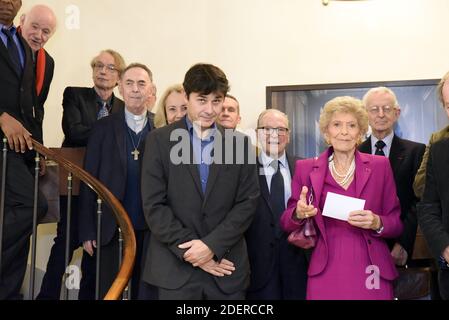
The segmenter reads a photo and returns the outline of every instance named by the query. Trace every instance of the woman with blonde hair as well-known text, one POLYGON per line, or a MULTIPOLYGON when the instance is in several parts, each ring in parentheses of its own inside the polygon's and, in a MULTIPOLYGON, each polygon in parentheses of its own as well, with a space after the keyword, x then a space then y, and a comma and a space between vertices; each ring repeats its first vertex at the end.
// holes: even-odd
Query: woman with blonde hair
POLYGON ((400 207, 392 171, 388 158, 361 153, 356 149, 368 127, 368 115, 360 100, 350 97, 337 97, 326 103, 321 113, 319 123, 321 132, 329 146, 318 158, 297 160, 292 184, 292 195, 281 218, 281 226, 287 232, 292 232, 302 226, 307 219, 312 219, 317 233, 316 245, 313 250, 308 271, 307 299, 393 299, 393 281, 398 275, 385 239, 398 237, 403 229, 400 217, 400 207), (345 213, 347 217, 340 220, 321 214, 329 193, 341 195, 365 200, 364 209, 345 213))
POLYGON ((158 104, 154 120, 155 127, 159 128, 172 123, 179 120, 184 117, 187 111, 187 101, 184 90, 181 84, 177 84, 167 88, 161 97, 158 104))

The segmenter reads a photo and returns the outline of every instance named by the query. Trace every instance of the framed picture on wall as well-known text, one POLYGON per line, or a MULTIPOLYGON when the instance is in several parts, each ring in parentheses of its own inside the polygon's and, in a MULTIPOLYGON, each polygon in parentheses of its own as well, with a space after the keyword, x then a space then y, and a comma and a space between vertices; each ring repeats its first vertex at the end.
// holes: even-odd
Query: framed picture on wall
POLYGON ((427 144, 432 132, 439 130, 448 124, 448 118, 437 97, 436 89, 439 79, 430 79, 426 80, 417 80, 382 82, 375 82, 305 85, 277 86, 266 86, 266 100, 267 108, 274 108, 285 112, 289 117, 291 129, 291 140, 288 150, 291 154, 305 158, 317 156, 327 147, 321 137, 318 123, 321 109, 327 101, 338 96, 351 96, 361 99, 370 88, 381 86, 385 86, 395 91, 401 110, 401 115, 395 127, 395 133, 402 138, 427 144))

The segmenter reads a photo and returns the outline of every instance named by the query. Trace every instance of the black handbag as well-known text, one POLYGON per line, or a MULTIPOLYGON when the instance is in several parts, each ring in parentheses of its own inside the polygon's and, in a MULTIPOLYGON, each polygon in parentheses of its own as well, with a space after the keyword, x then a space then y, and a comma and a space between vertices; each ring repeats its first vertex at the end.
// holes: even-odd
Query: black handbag
POLYGON ((398 267, 399 277, 395 280, 394 285, 394 297, 399 300, 411 300, 418 299, 426 297, 430 297, 431 291, 431 282, 432 276, 430 267, 398 267))

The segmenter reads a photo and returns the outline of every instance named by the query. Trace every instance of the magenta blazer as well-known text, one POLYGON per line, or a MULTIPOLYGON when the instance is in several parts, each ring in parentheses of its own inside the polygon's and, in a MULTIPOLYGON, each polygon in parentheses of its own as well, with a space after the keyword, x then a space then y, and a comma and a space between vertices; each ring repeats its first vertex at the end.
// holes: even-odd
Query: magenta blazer
MULTIPOLYGON (((396 194, 396 188, 391 167, 387 157, 361 153, 356 150, 355 155, 356 171, 355 169, 356 197, 366 200, 365 208, 380 216, 384 229, 379 235, 376 231, 362 229, 368 250, 369 256, 372 264, 379 267, 381 277, 387 280, 394 280, 398 274, 389 250, 384 238, 396 238, 402 233, 403 227, 400 217, 400 204, 396 194)), ((310 185, 313 189, 313 205, 318 208, 326 173, 328 169, 328 158, 333 148, 329 148, 318 157, 296 161, 295 172, 292 181, 292 195, 288 202, 287 207, 281 217, 281 227, 288 233, 294 231, 305 220, 298 220, 294 217, 297 203, 303 185, 307 186, 310 193, 310 185)), ((325 226, 320 210, 318 209, 318 214, 313 218, 318 229, 318 237, 322 237, 313 250, 308 272, 309 276, 317 275, 325 269, 328 259, 328 250, 325 226)))

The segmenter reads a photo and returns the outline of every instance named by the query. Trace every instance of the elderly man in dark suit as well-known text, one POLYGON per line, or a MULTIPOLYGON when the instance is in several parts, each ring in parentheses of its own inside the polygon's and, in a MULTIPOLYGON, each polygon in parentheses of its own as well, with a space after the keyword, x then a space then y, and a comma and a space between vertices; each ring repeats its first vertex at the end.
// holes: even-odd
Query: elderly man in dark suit
POLYGON ((364 96, 363 101, 368 113, 369 121, 372 131, 372 135, 358 147, 361 152, 379 155, 388 157, 393 170, 397 193, 401 206, 401 219, 404 225, 404 231, 400 237, 389 243, 392 255, 395 261, 396 265, 403 266, 411 259, 417 230, 417 224, 416 205, 419 199, 414 195, 413 186, 414 178, 419 167, 425 150, 424 144, 402 139, 395 135, 393 128, 400 115, 401 110, 395 94, 391 89, 384 87, 371 88, 364 96))
MULTIPOLYGON (((119 85, 119 89, 125 101, 125 109, 101 120, 95 125, 90 136, 86 152, 84 169, 104 184, 117 198, 122 204, 129 215, 136 234, 137 250, 135 265, 132 277, 131 298, 137 299, 139 291, 142 255, 148 243, 149 237, 149 230, 143 215, 140 187, 140 169, 145 152, 144 145, 145 136, 153 129, 153 114, 146 108, 146 102, 151 92, 152 74, 148 67, 142 64, 135 63, 128 66, 123 72, 119 85)), ((79 240, 83 242, 84 249, 91 257, 97 247, 101 245, 100 299, 106 294, 114 279, 118 270, 119 254, 119 235, 118 228, 111 210, 107 206, 103 210, 101 244, 96 244, 97 234, 96 203, 97 197, 95 193, 83 184, 80 194, 79 240)))
POLYGON ((291 181, 296 159, 286 153, 286 148, 289 142, 289 123, 287 115, 276 109, 268 109, 260 114, 257 125, 258 141, 261 148, 258 158, 259 182, 261 193, 254 220, 246 234, 251 270, 251 280, 246 299, 257 300, 282 300, 305 299, 306 293, 307 271, 307 262, 304 250, 289 244, 287 240, 288 235, 280 229, 280 217, 285 209, 291 194, 291 181))
MULTIPOLYGON (((12 22, 23 3, 19 0, 2 0, 0 4, 0 116, 1 138, 7 138, 10 149, 7 153, 7 166, 6 177, 2 177, 0 170, 0 178, 6 179, 6 189, 4 207, 3 232, 1 256, 0 281, 0 300, 20 298, 20 290, 26 269, 29 247, 29 238, 32 232, 33 213, 34 179, 32 172, 34 168, 34 154, 30 137, 42 142, 42 127, 43 113, 42 106, 36 103, 35 81, 32 56, 32 51, 24 39, 18 33, 12 22)), ((48 208, 45 198, 39 193, 38 200, 38 218, 43 216, 48 208)), ((3 161, 1 157, 0 162, 3 166, 3 161)))
MULTIPOLYGON (((118 52, 108 49, 100 52, 91 62, 94 87, 68 87, 64 90, 62 127, 65 136, 62 147, 82 148, 87 146, 87 142, 93 126, 97 120, 114 113, 123 111, 124 107, 123 101, 114 95, 113 90, 117 85, 121 74, 125 67, 124 59, 118 52)), ((65 271, 65 252, 67 209, 67 196, 60 196, 60 220, 57 227, 57 234, 50 255, 38 299, 59 299, 61 288, 61 278, 65 271)), ((95 260, 88 255, 84 253, 81 267, 83 276, 80 286, 79 299, 86 300, 94 299, 95 285, 94 279, 95 265, 95 260)), ((78 196, 74 196, 72 200, 71 245, 69 256, 71 260, 74 251, 79 245, 78 236, 78 196)))
POLYGON ((151 236, 143 278, 145 282, 158 287, 159 299, 187 300, 192 299, 243 299, 249 283, 250 268, 244 234, 253 219, 259 194, 254 152, 246 136, 232 130, 225 133, 223 128, 215 123, 222 108, 223 101, 229 87, 225 74, 218 67, 208 64, 196 64, 187 71, 183 84, 188 104, 186 117, 165 127, 156 130, 148 136, 142 170, 142 198, 145 217, 151 231, 151 236))
POLYGON ((53 11, 48 6, 42 5, 35 5, 27 13, 22 15, 20 19, 20 30, 21 34, 27 42, 33 52, 34 58, 36 77, 36 90, 39 104, 44 106, 46 100, 48 95, 54 72, 54 60, 44 48, 44 47, 48 40, 52 37, 56 30, 57 19, 53 11))

